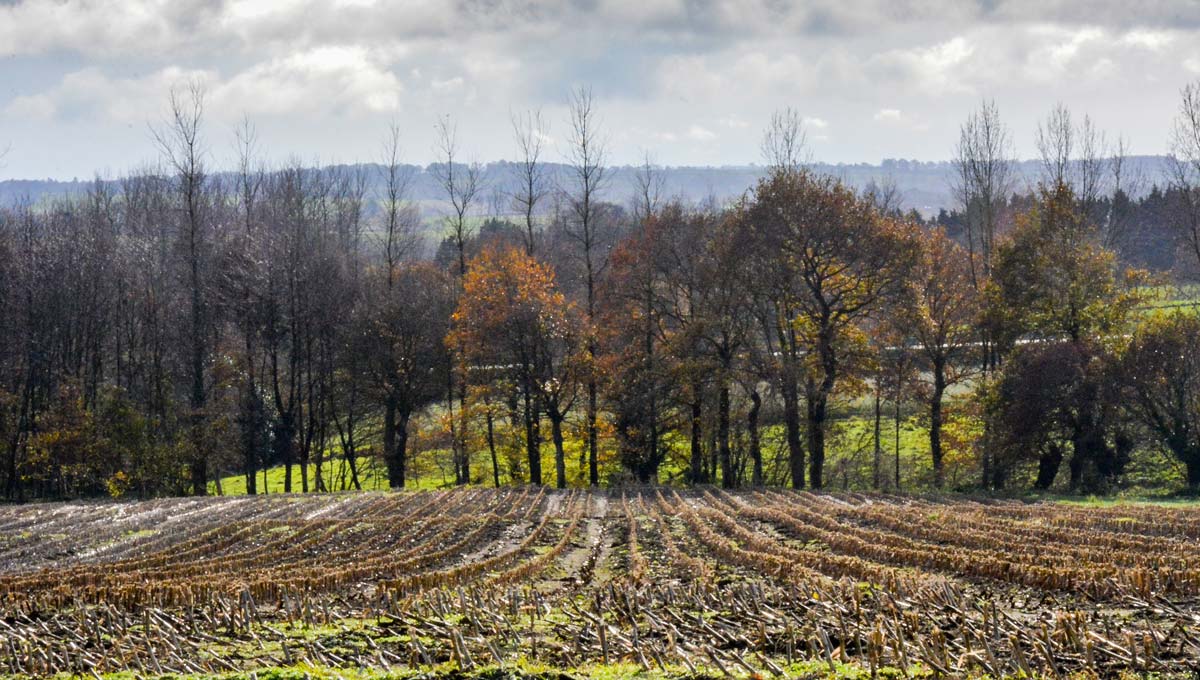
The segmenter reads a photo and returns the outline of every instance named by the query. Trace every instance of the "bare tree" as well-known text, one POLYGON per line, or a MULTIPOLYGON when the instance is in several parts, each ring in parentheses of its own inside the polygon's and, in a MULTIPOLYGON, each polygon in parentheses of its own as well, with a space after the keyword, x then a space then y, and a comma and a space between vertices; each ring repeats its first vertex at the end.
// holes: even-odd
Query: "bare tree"
POLYGON ((366 367, 373 358, 355 350, 354 339, 369 342, 375 340, 354 332, 359 319, 374 312, 365 294, 371 283, 362 275, 364 262, 362 240, 364 228, 363 207, 369 183, 368 171, 361 167, 343 174, 337 188, 337 203, 340 208, 337 229, 343 263, 346 272, 337 315, 344 330, 338 346, 346 351, 333 351, 333 361, 338 363, 331 367, 332 399, 333 403, 329 413, 349 476, 348 485, 343 474, 342 488, 361 489, 358 467, 358 432, 365 389, 361 378, 366 371, 366 367))
POLYGON ((1109 152, 1105 134, 1097 129, 1090 116, 1085 114, 1077 132, 1079 149, 1075 167, 1074 188, 1078 200, 1086 212, 1093 217, 1101 198, 1105 192, 1110 176, 1109 168, 1112 158, 1109 152))
POLYGON ((1052 189, 1059 185, 1072 186, 1072 163, 1075 141, 1075 134, 1070 111, 1060 102, 1051 111, 1045 121, 1039 122, 1036 137, 1036 145, 1042 162, 1042 183, 1052 189))
POLYGON ((638 166, 634 174, 634 194, 632 203, 634 217, 637 222, 643 224, 657 211, 664 192, 665 182, 665 176, 654 162, 649 152, 645 152, 642 164, 638 166))
POLYGON ((450 203, 451 213, 447 218, 449 235, 457 250, 460 277, 466 274, 466 244, 470 236, 469 213, 480 192, 481 166, 477 163, 464 164, 460 162, 457 134, 457 125, 452 122, 449 116, 443 116, 435 126, 435 152, 440 160, 432 166, 431 171, 450 203))
POLYGON ((384 209, 384 228, 382 248, 388 289, 392 287, 399 264, 409 253, 415 243, 415 207, 408 205, 408 193, 412 172, 401 164, 400 128, 394 120, 388 127, 382 154, 382 170, 384 209))
POLYGON ((1109 149, 1107 168, 1108 182, 1111 190, 1106 212, 1099 216, 1101 233, 1101 245, 1108 249, 1119 250, 1128 243, 1131 212, 1131 198, 1141 194, 1144 184, 1144 177, 1134 168, 1129 168, 1127 161, 1129 156, 1128 141, 1121 135, 1109 149))
POLYGON ((862 190, 862 198, 875 207, 881 215, 894 216, 899 216, 901 212, 904 198, 902 192, 893 176, 888 175, 879 180, 871 179, 862 190))
MULTIPOLYGON (((470 236, 469 213, 479 193, 481 169, 478 163, 462 164, 458 162, 459 152, 456 126, 447 115, 437 122, 435 149, 440 161, 432 166, 433 174, 446 195, 451 207, 451 213, 447 218, 449 235, 457 250, 459 287, 467 272, 466 245, 470 236)), ((454 377, 451 371, 448 389, 448 406, 452 432, 453 452, 457 484, 467 484, 470 480, 470 460, 467 444, 466 379, 459 380, 459 420, 456 427, 453 410, 454 377)))
MULTIPOLYGON (((587 88, 580 88, 571 93, 569 104, 570 130, 569 150, 572 184, 567 193, 571 211, 568 233, 579 245, 584 268, 586 292, 586 314, 589 325, 594 321, 596 310, 596 282, 608 263, 608 253, 599 234, 598 213, 599 194, 607 184, 606 143, 600 132, 592 91, 587 88)), ((597 416, 598 402, 598 387, 595 375, 589 375, 587 382, 586 426, 589 481, 592 486, 599 485, 597 416)), ((597 349, 594 339, 589 335, 587 346, 589 355, 594 359, 597 349)))
POLYGON ((376 283, 368 291, 370 304, 366 305, 360 321, 365 327, 353 349, 362 355, 368 385, 384 402, 384 457, 390 486, 397 489, 405 486, 408 473, 408 447, 411 417, 419 409, 435 401, 443 393, 450 361, 445 340, 454 303, 455 277, 427 263, 405 263, 396 273, 389 288, 376 283))
MULTIPOLYGON (((382 251, 385 271, 383 291, 378 296, 381 301, 372 308, 389 309, 394 302, 394 289, 401 275, 401 264, 411 248, 414 240, 415 222, 415 208, 406 203, 412 174, 401 164, 400 129, 394 120, 388 128, 382 151, 383 217, 382 251)), ((384 457, 389 469, 389 483, 393 486, 404 486, 404 445, 406 438, 408 413, 401 414, 402 391, 400 386, 405 384, 403 364, 411 357, 398 356, 397 352, 388 351, 377 354, 380 390, 384 404, 383 445, 384 457)), ((391 337, 396 321, 391 324, 376 324, 369 327, 372 336, 391 337)), ((400 296, 411 297, 411 291, 400 296)))
POLYGON ((1038 124, 1037 144, 1042 164, 1042 182, 1051 189, 1060 184, 1071 189, 1079 204, 1090 218, 1096 219, 1096 209, 1110 182, 1113 157, 1109 151, 1105 134, 1097 128, 1090 116, 1085 115, 1078 125, 1074 124, 1071 112, 1061 103, 1054 107, 1044 122, 1038 124))
POLYGON ((789 107, 773 113, 761 143, 761 152, 768 165, 772 168, 791 171, 797 170, 808 162, 807 134, 803 124, 803 120, 798 111, 789 107))
POLYGON ((518 187, 511 198, 514 206, 525 218, 525 246, 526 254, 532 256, 535 248, 535 230, 534 217, 539 205, 549 192, 545 166, 541 158, 548 128, 539 111, 528 111, 522 114, 512 116, 512 124, 518 148, 518 187))
POLYGON ((187 327, 186 340, 189 356, 187 362, 191 386, 189 403, 192 411, 193 458, 190 465, 192 490, 195 495, 205 495, 207 491, 207 462, 203 432, 204 411, 207 395, 206 370, 212 350, 211 310, 206 291, 208 271, 206 262, 211 247, 208 221, 205 214, 208 185, 201 132, 205 100, 205 88, 197 81, 193 81, 181 88, 172 88, 169 97, 170 111, 166 123, 152 130, 153 137, 167 165, 174 171, 180 220, 179 234, 187 296, 187 327))
POLYGON ((971 258, 971 275, 973 285, 978 289, 990 275, 994 248, 1002 211, 1013 181, 1011 140, 1009 131, 1001 121, 999 111, 994 102, 984 101, 978 111, 972 113, 960 128, 960 137, 956 151, 956 190, 965 215, 968 252, 971 258))
POLYGON ((1123 245, 1128 219, 1128 195, 1139 190, 1138 177, 1131 177, 1126 166, 1128 150, 1126 141, 1121 137, 1111 146, 1104 132, 1098 129, 1091 117, 1086 114, 1076 126, 1070 111, 1060 103, 1038 127, 1037 144, 1042 160, 1042 182, 1051 189, 1060 184, 1070 190, 1084 218, 1085 230, 1078 236, 1091 239, 1105 248, 1116 249, 1123 245))
POLYGON ((1171 183, 1177 202, 1173 215, 1173 223, 1183 244, 1196 259, 1195 264, 1200 268, 1200 81, 1186 86, 1181 93, 1180 110, 1175 120, 1172 138, 1170 173, 1171 183))
POLYGON ((241 333, 242 347, 241 378, 238 420, 247 493, 257 493, 256 471, 259 459, 265 454, 266 425, 265 404, 260 394, 256 359, 259 346, 259 319, 256 313, 255 295, 259 287, 259 262, 255 251, 262 244, 257 217, 259 197, 265 181, 265 172, 257 163, 257 134, 248 117, 244 117, 235 134, 238 168, 236 178, 238 211, 242 224, 235 251, 231 251, 227 259, 238 264, 229 277, 237 281, 230 306, 234 311, 234 327, 241 333))

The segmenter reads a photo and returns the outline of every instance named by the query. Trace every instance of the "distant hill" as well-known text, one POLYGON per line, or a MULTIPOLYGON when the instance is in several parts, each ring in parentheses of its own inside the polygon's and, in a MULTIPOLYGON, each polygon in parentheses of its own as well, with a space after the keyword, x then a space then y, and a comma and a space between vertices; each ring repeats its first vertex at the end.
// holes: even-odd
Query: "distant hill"
MULTIPOLYGON (((915 208, 927 216, 957 205, 952 193, 954 166, 948 161, 927 162, 888 158, 879 164, 812 164, 816 171, 837 177, 859 190, 871 182, 894 181, 901 194, 904 208, 915 208)), ((761 165, 708 167, 683 166, 661 168, 665 197, 678 197, 699 202, 711 196, 722 202, 735 198, 752 186, 764 170, 761 165)), ((0 181, 0 205, 12 205, 19 201, 30 201, 36 204, 86 191, 92 181, 70 181, 15 179, 0 181)), ((479 212, 488 212, 492 194, 508 192, 515 186, 516 168, 513 163, 501 161, 487 164, 482 175, 484 189, 479 202, 479 212)), ((440 210, 443 193, 428 168, 409 166, 412 173, 410 196, 433 212, 440 210)), ((1126 177, 1138 177, 1145 188, 1163 180, 1166 158, 1161 156, 1134 156, 1126 161, 1126 177)), ((604 198, 625 204, 633 194, 637 168, 618 166, 610 169, 604 198)), ((1018 163, 1018 190, 1023 191, 1035 183, 1041 167, 1035 160, 1018 163)), ((569 167, 559 164, 547 164, 548 174, 553 181, 569 181, 569 167)), ((375 183, 380 176, 378 165, 363 164, 355 167, 365 170, 375 183)))

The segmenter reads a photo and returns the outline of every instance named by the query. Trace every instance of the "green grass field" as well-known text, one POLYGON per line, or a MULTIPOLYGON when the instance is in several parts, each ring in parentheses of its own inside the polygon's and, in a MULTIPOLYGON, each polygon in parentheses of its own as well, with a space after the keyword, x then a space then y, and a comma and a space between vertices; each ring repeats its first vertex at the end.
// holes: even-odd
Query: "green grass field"
MULTIPOLYGON (((411 452, 406 489, 444 489, 456 486, 449 451, 443 448, 411 452)), ((362 490, 384 490, 388 488, 387 472, 381 459, 374 456, 359 456, 356 463, 362 490)), ((528 481, 523 450, 517 452, 510 448, 498 452, 500 481, 503 486, 528 481)), ((343 459, 336 457, 325 460, 320 468, 328 491, 340 491, 353 489, 349 467, 343 459)), ((474 449, 471 454, 471 483, 478 486, 494 486, 494 478, 491 456, 487 450, 474 449)), ((581 440, 577 438, 565 442, 568 484, 574 487, 586 487, 586 471, 580 467, 581 440)), ((278 465, 256 474, 258 493, 284 493, 286 472, 284 466, 278 465)), ((231 474, 209 483, 209 493, 215 495, 245 495, 246 481, 244 474, 231 474)), ((547 485, 555 484, 554 450, 552 444, 544 441, 541 451, 542 482, 547 485)), ((292 492, 299 492, 302 488, 301 465, 293 465, 292 492)), ((311 464, 303 470, 307 477, 309 491, 316 489, 316 464, 311 464)))
MULTIPOLYGON (((829 441, 828 485, 832 488, 863 488, 871 483, 874 446, 872 420, 858 415, 850 415, 834 422, 829 441)), ((902 417, 900 433, 901 488, 927 483, 928 431, 907 409, 902 417)), ((455 484, 447 450, 435 449, 412 453, 406 488, 416 489, 452 488, 455 484)), ((675 485, 684 481, 689 463, 689 440, 684 434, 672 433, 667 440, 669 454, 660 469, 659 482, 675 485)), ((784 474, 787 453, 784 426, 776 424, 763 427, 761 438, 768 478, 784 474)), ((320 468, 327 491, 352 490, 349 466, 331 450, 320 468)), ((388 488, 386 470, 381 459, 374 456, 358 456, 357 463, 360 484, 363 490, 383 490, 388 488)), ((511 446, 499 455, 501 484, 523 483, 527 478, 523 451, 514 451, 511 446)), ((586 471, 581 465, 582 439, 574 436, 565 443, 568 481, 571 487, 587 486, 586 471)), ((895 428, 890 415, 885 414, 881 433, 886 487, 893 488, 895 460, 895 428)), ((481 486, 494 485, 491 457, 487 449, 472 451, 472 483, 481 486)), ((256 474, 258 493, 281 493, 286 485, 284 466, 274 466, 256 474)), ((242 495, 246 493, 245 475, 231 474, 209 483, 209 493, 215 495, 242 495)), ((548 441, 542 445, 542 481, 549 486, 555 483, 554 448, 548 441)), ((316 490, 316 464, 305 467, 294 465, 292 490, 297 493, 303 488, 301 474, 306 474, 309 490, 316 490)), ((610 450, 602 453, 602 474, 607 475, 620 472, 610 450)))
POLYGON ((1196 314, 1200 313, 1200 285, 1160 285, 1147 287, 1145 290, 1147 297, 1140 310, 1143 315, 1150 316, 1173 313, 1196 314))

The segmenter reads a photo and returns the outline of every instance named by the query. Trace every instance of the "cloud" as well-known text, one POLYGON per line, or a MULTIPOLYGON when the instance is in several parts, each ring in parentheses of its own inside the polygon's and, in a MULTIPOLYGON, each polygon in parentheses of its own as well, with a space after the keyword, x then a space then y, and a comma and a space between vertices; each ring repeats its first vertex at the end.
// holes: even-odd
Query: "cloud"
POLYGON ((663 58, 658 65, 655 88, 684 101, 716 101, 733 91, 763 98, 784 95, 797 96, 809 90, 816 80, 815 63, 803 56, 792 51, 752 49, 696 55, 670 55, 663 58))
POLYGON ((214 76, 211 72, 168 67, 141 78, 112 78, 98 68, 89 67, 66 74, 57 85, 40 93, 15 97, 4 110, 6 115, 15 117, 36 116, 76 123, 90 119, 120 123, 144 123, 158 110, 172 87, 191 80, 203 83, 213 80, 214 76))
POLYGON ((1091 26, 1135 34, 1130 40, 1152 41, 1155 32, 1200 28, 1200 4, 1173 0, 1095 0, 1085 3, 1072 0, 818 0, 791 3, 774 0, 597 0, 590 2, 548 2, 544 0, 162 0, 17 0, 0 5, 0 43, 8 54, 27 55, 72 52, 84 55, 142 57, 221 50, 233 53, 301 51, 323 45, 353 43, 379 49, 405 42, 450 39, 464 45, 487 36, 506 35, 515 46, 532 41, 617 43, 630 41, 720 48, 753 41, 794 40, 796 36, 848 38, 877 36, 881 26, 927 34, 954 33, 980 26, 1055 25, 1071 27, 1091 26))
MULTIPOLYGON (((208 85, 210 118, 222 128, 245 113, 264 119, 260 126, 284 152, 372 158, 378 148, 377 130, 394 118, 415 138, 408 146, 423 154, 431 121, 449 112, 459 120, 467 152, 488 160, 513 154, 507 111, 540 108, 556 128, 564 123, 566 94, 573 85, 593 86, 617 162, 635 162, 651 143, 663 144, 662 162, 735 163, 755 161, 762 129, 773 111, 789 106, 808 113, 809 141, 824 143, 820 155, 838 160, 948 156, 960 121, 982 96, 998 100, 1023 154, 1030 154, 1035 122, 1056 99, 1102 120, 1114 133, 1127 132, 1139 152, 1160 152, 1181 85, 1200 75, 1200 3, 1043 0, 597 0, 0 0, 0 53, 6 56, 4 87, 0 89, 0 146, 10 139, 46 149, 60 142, 64 124, 75 126, 94 157, 121 166, 147 153, 118 143, 113 126, 138 131, 161 116, 169 86, 196 77, 208 85)), ((21 145, 9 158, 9 172, 52 172, 51 163, 21 145)))
POLYGON ((1051 37, 1048 43, 1031 55, 1030 63, 1039 63, 1045 75, 1055 75, 1069 68, 1089 43, 1097 43, 1106 37, 1105 33, 1098 28, 1086 27, 1075 30, 1052 28, 1045 29, 1045 34, 1051 37))
POLYGON ((99 68, 90 67, 66 74, 56 86, 37 94, 16 97, 5 109, 6 114, 16 116, 36 116, 76 120, 89 115, 99 115, 116 122, 141 124, 161 108, 167 92, 173 87, 190 80, 202 82, 212 115, 234 119, 243 114, 300 116, 306 114, 328 115, 343 112, 390 112, 398 108, 404 87, 400 80, 366 51, 355 47, 326 47, 272 59, 256 64, 225 79, 214 71, 185 70, 177 67, 164 68, 142 77, 112 78, 99 68))
POLYGON ((875 77, 885 80, 896 80, 902 83, 911 83, 928 94, 941 94, 968 90, 959 73, 975 52, 975 48, 964 36, 957 36, 946 41, 932 45, 891 50, 874 56, 868 60, 868 69, 875 77))
POLYGON ((215 47, 217 36, 204 28, 216 24, 217 4, 198 0, 18 0, 14 3, 0 5, 0 44, 6 53, 20 55, 62 51, 94 56, 153 54, 180 49, 195 42, 189 36, 215 47))
POLYGON ((273 59, 256 65, 213 87, 213 99, 228 109, 271 115, 291 114, 307 112, 327 114, 345 111, 389 112, 399 107, 403 84, 387 67, 363 48, 351 46, 329 46, 273 59))
POLYGON ((871 117, 875 122, 880 123, 880 127, 892 130, 899 129, 921 133, 928 131, 930 127, 929 123, 923 120, 916 119, 897 108, 881 108, 871 117))
POLYGON ((464 79, 459 76, 454 77, 443 80, 434 78, 431 82, 432 89, 438 92, 450 92, 461 89, 464 84, 464 79))
POLYGON ((1135 29, 1124 34, 1120 39, 1121 44, 1157 52, 1162 50, 1169 46, 1175 41, 1176 37, 1174 33, 1167 31, 1159 31, 1139 29, 1135 29))
POLYGON ((1145 27, 1176 27, 1195 28, 1200 27, 1200 4, 1170 0, 1141 0, 1135 3, 1124 0, 1091 0, 1084 2, 1073 0, 1001 0, 994 2, 984 0, 979 3, 981 8, 992 7, 979 13, 981 18, 1005 22, 1050 23, 1101 26, 1122 29, 1145 27))

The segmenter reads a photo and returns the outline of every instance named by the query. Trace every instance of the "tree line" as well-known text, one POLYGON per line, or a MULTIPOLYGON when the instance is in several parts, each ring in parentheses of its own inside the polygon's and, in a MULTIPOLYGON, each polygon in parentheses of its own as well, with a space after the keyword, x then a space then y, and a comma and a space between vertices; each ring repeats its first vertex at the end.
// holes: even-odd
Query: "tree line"
POLYGON ((963 122, 955 155, 957 208, 929 220, 902 211, 896 189, 883 180, 859 192, 808 167, 802 119, 791 109, 775 114, 762 137, 768 172, 738 200, 692 202, 664 194, 662 176, 648 156, 625 203, 613 202, 605 133, 590 90, 573 91, 565 126, 567 176, 548 174, 549 125, 537 111, 512 116, 516 176, 505 193, 483 185, 480 166, 465 160, 453 118, 436 123, 432 172, 445 194, 445 210, 430 218, 409 197, 410 167, 402 162, 401 129, 386 130, 377 178, 361 166, 314 169, 295 162, 268 169, 249 121, 236 130, 237 168, 217 174, 209 167, 203 89, 192 85, 171 92, 169 118, 153 130, 160 161, 115 182, 96 181, 84 196, 0 210, 0 446, 4 495, 10 499, 112 495, 204 494, 223 474, 241 474, 249 493, 261 492, 259 474, 281 465, 287 492, 363 486, 362 462, 379 461, 391 488, 410 485, 419 453, 447 462, 453 483, 587 484, 674 481, 692 484, 901 487, 900 435, 903 416, 921 423, 922 461, 910 480, 929 487, 1111 489, 1138 456, 1167 453, 1189 489, 1200 488, 1200 317, 1188 305, 1154 312, 1148 291, 1162 279, 1137 268, 1129 252, 1147 252, 1146 222, 1167 236, 1176 278, 1200 272, 1200 86, 1185 87, 1174 130, 1172 174, 1146 192, 1124 171, 1124 146, 1057 106, 1036 131, 1043 172, 1036 188, 1016 186, 1011 133, 988 101, 963 122), (857 414, 870 442, 860 457, 835 456, 846 415, 857 414), (322 472, 334 457, 348 473, 336 483, 322 472), (431 250, 423 241, 431 218, 442 238, 431 250))

